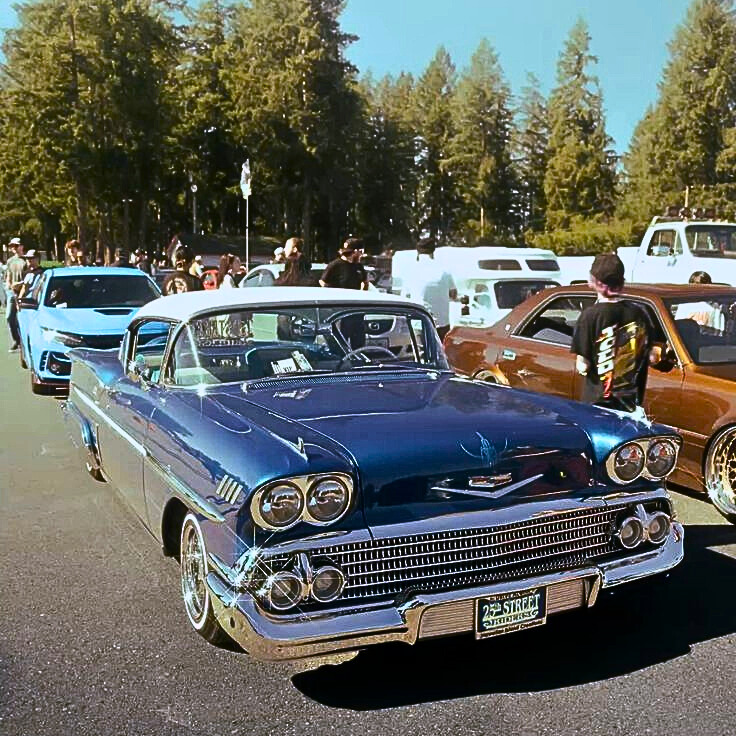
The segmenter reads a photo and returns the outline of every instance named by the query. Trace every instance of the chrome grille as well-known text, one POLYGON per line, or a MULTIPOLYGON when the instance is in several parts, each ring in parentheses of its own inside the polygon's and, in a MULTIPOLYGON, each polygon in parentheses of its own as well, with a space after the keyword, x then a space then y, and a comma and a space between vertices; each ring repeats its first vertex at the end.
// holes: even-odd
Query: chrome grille
POLYGON ((464 587, 582 566, 591 560, 621 551, 611 534, 615 519, 627 506, 621 505, 615 507, 577 510, 500 526, 457 530, 390 538, 321 548, 310 552, 311 559, 327 558, 346 572, 347 584, 340 600, 360 599, 368 601, 391 596, 404 592, 431 591, 464 587))

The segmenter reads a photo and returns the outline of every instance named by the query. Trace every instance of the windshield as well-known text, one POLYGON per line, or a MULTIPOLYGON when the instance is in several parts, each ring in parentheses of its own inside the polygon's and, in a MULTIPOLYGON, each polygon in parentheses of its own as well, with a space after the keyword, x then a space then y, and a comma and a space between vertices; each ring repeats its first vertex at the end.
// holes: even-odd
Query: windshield
POLYGON ((166 373, 166 380, 177 385, 194 385, 235 382, 294 375, 369 370, 448 369, 433 323, 427 316, 416 310, 331 305, 326 307, 286 307, 233 312, 194 319, 177 337, 166 373))
POLYGON ((521 280, 517 281, 499 281, 494 285, 494 289, 499 308, 504 309, 512 309, 530 297, 543 289, 559 285, 557 282, 546 280, 521 280))
POLYGON ((736 296, 716 296, 705 299, 670 299, 665 302, 672 315, 679 334, 694 362, 698 364, 725 363, 736 363, 736 296))
POLYGON ((731 257, 736 258, 736 225, 692 225, 685 228, 686 236, 689 246, 694 255, 704 257, 731 257))
POLYGON ((143 274, 139 276, 122 276, 108 275, 94 276, 81 274, 70 276, 55 276, 50 280, 43 305, 60 308, 92 308, 139 307, 161 296, 154 284, 143 274))

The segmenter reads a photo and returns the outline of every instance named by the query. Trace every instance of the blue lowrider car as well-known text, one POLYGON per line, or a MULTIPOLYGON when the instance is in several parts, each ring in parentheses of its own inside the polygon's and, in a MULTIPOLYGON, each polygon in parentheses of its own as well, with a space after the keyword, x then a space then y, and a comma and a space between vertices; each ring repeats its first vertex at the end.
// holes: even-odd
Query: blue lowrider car
POLYGON ((449 370, 432 321, 425 309, 397 296, 344 290, 279 287, 184 294, 157 300, 142 307, 130 325, 119 351, 72 350, 71 391, 63 410, 84 463, 94 477, 117 485, 168 555, 179 557, 184 607, 191 625, 211 643, 231 637, 258 659, 291 659, 359 649, 372 644, 471 633, 480 638, 543 624, 550 614, 594 605, 600 590, 670 569, 683 558, 683 528, 675 519, 663 480, 675 466, 680 438, 667 430, 595 407, 455 377, 449 370), (366 342, 384 322, 401 322, 413 345, 412 352, 366 342))
POLYGON ((21 309, 19 313, 21 365, 30 369, 32 392, 40 394, 64 394, 68 391, 71 363, 67 353, 74 347, 86 347, 100 349, 118 347, 132 316, 140 306, 160 296, 160 291, 151 278, 138 269, 110 267, 68 267, 46 270, 37 281, 29 296, 21 301, 21 309))

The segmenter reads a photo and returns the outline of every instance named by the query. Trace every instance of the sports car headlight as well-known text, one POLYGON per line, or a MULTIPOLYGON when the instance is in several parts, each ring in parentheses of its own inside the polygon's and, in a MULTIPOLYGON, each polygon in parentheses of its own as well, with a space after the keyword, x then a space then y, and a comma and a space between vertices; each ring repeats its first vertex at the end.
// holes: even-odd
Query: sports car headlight
POLYGON ((348 506, 350 499, 350 494, 346 485, 341 479, 334 477, 329 477, 314 482, 309 489, 307 495, 306 511, 313 521, 319 523, 330 523, 342 516, 348 506))
POLYGON ((677 461, 678 453, 677 448, 673 442, 665 439, 652 441, 647 451, 646 464, 646 470, 648 474, 654 478, 662 478, 667 476, 674 468, 677 461))
POLYGON ((77 347, 83 345, 83 340, 81 336, 70 333, 63 332, 48 328, 42 327, 41 329, 45 340, 49 342, 56 342, 69 347, 77 347))
POLYGON ((256 523, 264 529, 279 531, 287 529, 301 521, 318 526, 334 523, 344 515, 350 506, 353 494, 353 484, 350 476, 343 473, 331 473, 291 477, 269 483, 256 490, 250 505, 252 515, 256 523))
POLYGON ((626 443, 615 450, 608 457, 606 463, 607 472, 611 479, 620 484, 629 484, 641 476, 648 480, 660 480, 666 477, 676 467, 681 440, 678 435, 664 437, 644 437, 626 443))

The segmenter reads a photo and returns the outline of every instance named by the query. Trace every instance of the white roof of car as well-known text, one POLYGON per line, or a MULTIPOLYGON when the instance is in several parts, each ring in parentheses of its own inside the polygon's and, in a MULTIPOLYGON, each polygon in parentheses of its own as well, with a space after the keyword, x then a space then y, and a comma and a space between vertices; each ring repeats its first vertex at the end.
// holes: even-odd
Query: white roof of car
POLYGON ((375 304, 380 306, 394 304, 405 306, 410 305, 419 306, 403 297, 379 292, 317 287, 277 287, 246 289, 229 288, 191 292, 163 297, 152 301, 141 307, 136 316, 138 318, 157 318, 180 321, 185 321, 201 313, 222 309, 254 308, 264 306, 339 304, 375 304))

